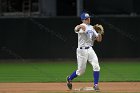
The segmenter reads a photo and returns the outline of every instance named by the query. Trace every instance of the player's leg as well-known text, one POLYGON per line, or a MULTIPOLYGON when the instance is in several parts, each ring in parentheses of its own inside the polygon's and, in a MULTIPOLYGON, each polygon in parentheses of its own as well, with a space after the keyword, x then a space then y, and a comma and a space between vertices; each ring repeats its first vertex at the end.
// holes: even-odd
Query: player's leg
POLYGON ((78 67, 77 70, 72 73, 68 78, 67 76, 67 81, 68 81, 67 85, 69 89, 72 89, 72 86, 71 81, 78 76, 82 75, 85 71, 86 67, 86 65, 88 56, 87 52, 88 53, 86 49, 81 49, 77 48, 77 63, 78 67))
POLYGON ((97 55, 96 55, 95 51, 91 48, 89 50, 89 55, 88 60, 92 66, 93 67, 93 71, 94 83, 94 88, 97 88, 94 90, 99 90, 98 85, 99 78, 100 72, 100 68, 97 55))

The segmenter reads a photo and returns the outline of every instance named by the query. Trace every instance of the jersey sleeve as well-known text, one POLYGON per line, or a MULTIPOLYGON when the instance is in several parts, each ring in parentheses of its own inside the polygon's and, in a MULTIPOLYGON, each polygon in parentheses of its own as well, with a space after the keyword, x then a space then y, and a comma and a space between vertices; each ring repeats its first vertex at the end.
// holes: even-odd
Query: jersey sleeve
POLYGON ((78 31, 77 32, 78 27, 76 26, 74 29, 75 33, 83 33, 86 32, 81 29, 78 31))
MULTIPOLYGON (((78 27, 76 26, 74 29, 75 33, 85 33, 87 32, 81 29, 78 31, 77 32, 78 27)), ((83 24, 79 24, 84 26, 86 25, 83 24)))
POLYGON ((85 30, 84 32, 81 28, 78 33, 85 33, 85 30))
POLYGON ((79 32, 77 31, 78 27, 77 25, 74 29, 75 33, 79 32))

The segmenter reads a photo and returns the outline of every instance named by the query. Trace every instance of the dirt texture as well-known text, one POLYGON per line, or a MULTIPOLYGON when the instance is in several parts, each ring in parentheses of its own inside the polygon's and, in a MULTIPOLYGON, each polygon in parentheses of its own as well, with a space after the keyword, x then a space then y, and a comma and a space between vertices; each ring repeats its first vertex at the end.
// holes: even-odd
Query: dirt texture
MULTIPOLYGON (((70 90, 67 88, 66 83, 0 83, 0 93, 48 93, 53 92, 58 93, 56 92, 60 93, 71 92, 71 93, 80 92, 86 92, 84 91, 78 91, 74 90, 75 89, 85 87, 92 87, 93 85, 93 83, 91 82, 74 82, 73 84, 73 90, 70 90)), ((104 93, 110 93, 108 92, 112 93, 121 92, 121 93, 125 92, 134 93, 134 92, 136 93, 140 93, 140 82, 101 82, 99 83, 100 91, 104 93)), ((88 92, 94 92, 93 90, 91 91, 85 91, 88 92)))

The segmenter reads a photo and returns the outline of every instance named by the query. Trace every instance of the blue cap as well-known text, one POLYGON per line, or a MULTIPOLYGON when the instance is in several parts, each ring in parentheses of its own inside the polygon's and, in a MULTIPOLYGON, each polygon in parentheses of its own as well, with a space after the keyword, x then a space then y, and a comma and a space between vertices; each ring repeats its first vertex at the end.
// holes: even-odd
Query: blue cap
POLYGON ((83 20, 84 20, 91 17, 88 13, 82 13, 80 16, 82 21, 83 20))

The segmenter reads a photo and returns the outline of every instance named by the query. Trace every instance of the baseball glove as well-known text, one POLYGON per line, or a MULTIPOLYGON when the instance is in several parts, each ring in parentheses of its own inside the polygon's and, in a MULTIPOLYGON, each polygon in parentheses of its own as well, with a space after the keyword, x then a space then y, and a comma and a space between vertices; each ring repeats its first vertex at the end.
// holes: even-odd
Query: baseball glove
POLYGON ((104 33, 104 29, 102 25, 97 24, 92 27, 99 33, 103 35, 104 33))

